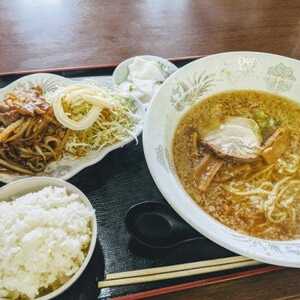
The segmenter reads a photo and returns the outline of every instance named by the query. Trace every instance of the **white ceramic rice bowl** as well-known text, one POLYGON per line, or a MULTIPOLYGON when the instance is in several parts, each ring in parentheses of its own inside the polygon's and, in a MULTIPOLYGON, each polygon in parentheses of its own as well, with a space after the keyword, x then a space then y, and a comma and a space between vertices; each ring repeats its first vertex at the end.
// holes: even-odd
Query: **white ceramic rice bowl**
MULTIPOLYGON (((79 195, 81 200, 85 205, 91 209, 93 208, 90 202, 86 196, 76 187, 70 183, 63 180, 50 177, 29 177, 31 178, 21 179, 14 182, 6 185, 0 188, 0 201, 8 201, 13 198, 21 196, 27 193, 34 192, 38 191, 47 186, 65 187, 69 193, 75 193, 79 195)), ((35 298, 38 300, 49 300, 54 298, 61 294, 73 285, 81 275, 86 268, 93 254, 95 247, 97 239, 97 227, 96 216, 94 212, 92 220, 92 232, 91 239, 88 251, 86 256, 82 264, 75 274, 66 282, 61 286, 57 289, 41 297, 35 298)))

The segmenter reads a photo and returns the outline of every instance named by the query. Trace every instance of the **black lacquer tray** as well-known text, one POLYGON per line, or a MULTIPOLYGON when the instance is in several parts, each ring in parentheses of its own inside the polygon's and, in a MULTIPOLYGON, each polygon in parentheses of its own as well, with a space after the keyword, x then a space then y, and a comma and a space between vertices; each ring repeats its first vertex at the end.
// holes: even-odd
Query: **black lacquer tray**
MULTIPOLYGON (((85 300, 106 299, 164 287, 186 282, 228 274, 232 274, 242 270, 228 271, 173 280, 98 290, 97 281, 104 278, 104 274, 141 269, 158 266, 162 266, 232 256, 234 254, 206 239, 193 241, 170 250, 160 251, 155 251, 147 249, 135 244, 130 238, 125 228, 124 219, 128 210, 133 205, 145 201, 157 201, 166 202, 154 183, 148 170, 143 152, 142 139, 140 135, 137 145, 135 141, 122 148, 109 153, 102 161, 93 166, 87 168, 72 178, 70 182, 75 185, 85 193, 96 210, 98 229, 98 242, 92 259, 82 276, 68 291, 55 299, 60 300, 85 300)), ((73 68, 69 70, 51 70, 51 72, 67 77, 79 79, 92 76, 111 76, 114 66, 102 68, 96 66, 91 68, 73 68)), ((16 79, 26 72, 20 72, 20 74, 0 75, 0 88, 16 79)), ((189 59, 175 61, 179 67, 190 61, 189 59)))

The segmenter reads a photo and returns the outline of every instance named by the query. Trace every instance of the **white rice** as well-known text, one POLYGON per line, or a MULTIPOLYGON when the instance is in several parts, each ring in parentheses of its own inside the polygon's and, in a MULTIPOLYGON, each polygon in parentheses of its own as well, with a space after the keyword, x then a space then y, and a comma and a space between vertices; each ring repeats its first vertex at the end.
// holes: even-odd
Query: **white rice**
POLYGON ((0 202, 0 299, 12 298, 18 296, 26 296, 30 299, 37 297, 41 288, 53 288, 58 284, 62 284, 66 281, 79 269, 85 258, 91 238, 91 223, 93 211, 82 202, 78 194, 68 194, 65 188, 49 186, 37 192, 27 194, 12 201, 0 202))

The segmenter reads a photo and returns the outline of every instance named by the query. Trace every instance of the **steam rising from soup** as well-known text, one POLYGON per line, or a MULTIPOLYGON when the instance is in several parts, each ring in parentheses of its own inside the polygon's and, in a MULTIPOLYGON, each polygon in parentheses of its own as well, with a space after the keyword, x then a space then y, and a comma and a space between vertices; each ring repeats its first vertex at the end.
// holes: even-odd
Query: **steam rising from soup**
POLYGON ((300 237, 300 105, 283 97, 264 92, 247 90, 220 93, 207 98, 189 110, 181 120, 176 130, 173 143, 173 157, 177 173, 185 189, 196 202, 209 214, 222 223, 233 229, 246 234, 266 239, 283 240, 295 239, 300 237))

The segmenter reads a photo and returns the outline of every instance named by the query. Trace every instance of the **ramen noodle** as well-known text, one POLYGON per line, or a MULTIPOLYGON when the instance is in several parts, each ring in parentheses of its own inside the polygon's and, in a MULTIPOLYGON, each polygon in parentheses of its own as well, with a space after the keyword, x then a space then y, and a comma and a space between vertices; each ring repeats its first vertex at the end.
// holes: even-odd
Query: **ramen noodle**
POLYGON ((261 91, 242 90, 224 92, 208 97, 191 108, 184 116, 177 127, 173 142, 173 157, 178 176, 187 193, 209 214, 225 225, 242 233, 266 239, 279 240, 297 239, 300 234, 300 105, 286 98, 261 91), (249 143, 250 137, 253 142, 249 143))

